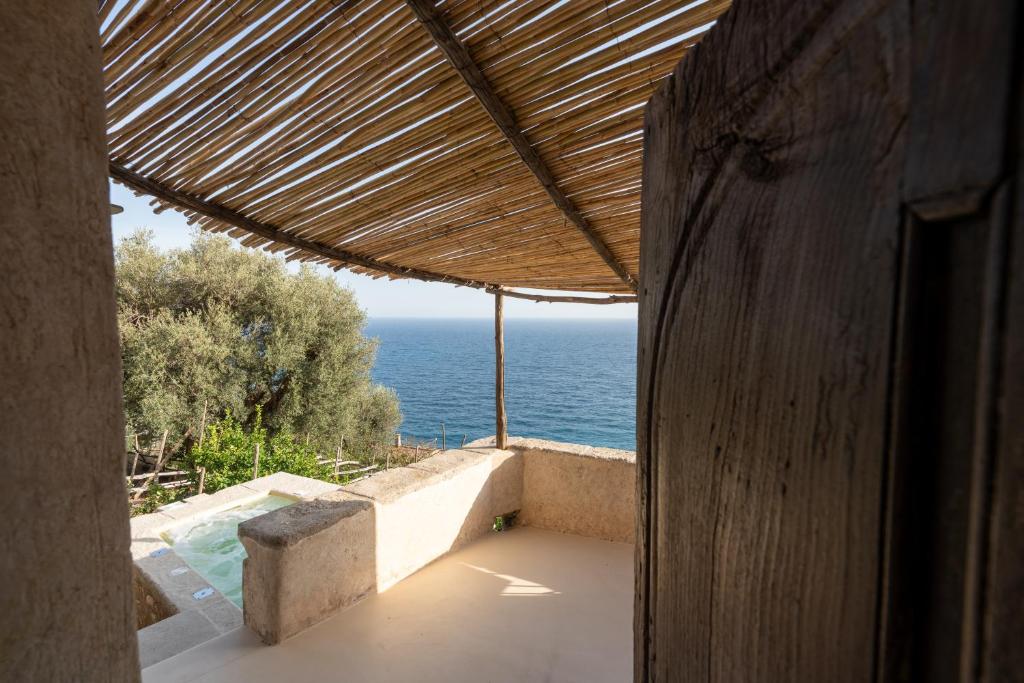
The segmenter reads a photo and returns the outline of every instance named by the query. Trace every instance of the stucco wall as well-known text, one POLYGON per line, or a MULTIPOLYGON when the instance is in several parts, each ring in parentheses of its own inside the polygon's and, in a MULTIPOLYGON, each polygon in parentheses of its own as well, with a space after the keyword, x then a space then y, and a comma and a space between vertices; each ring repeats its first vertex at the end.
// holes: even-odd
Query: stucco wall
POLYGON ((116 325, 103 98, 95 0, 0 0, 0 313, 0 520, 0 681, 137 681, 138 677, 127 508, 124 494, 120 361, 116 325))
POLYGON ((284 508, 243 523, 238 532, 248 554, 243 566, 244 621, 268 643, 276 643, 304 629, 373 592, 380 592, 447 552, 491 530, 495 517, 518 508, 522 478, 517 455, 508 452, 485 449, 447 451, 410 466, 390 470, 310 501, 284 508))
POLYGON ((523 500, 517 523, 572 534, 619 542, 633 543, 635 539, 635 452, 531 439, 515 438, 510 440, 509 449, 521 454, 523 461, 523 500))
POLYGON ((280 642, 370 594, 384 590, 442 555, 491 531, 496 516, 518 511, 517 523, 620 542, 633 542, 635 464, 632 452, 514 438, 509 450, 496 450, 485 442, 437 454, 413 465, 384 472, 313 500, 278 510, 243 523, 238 533, 247 551, 243 574, 245 622, 268 643, 280 642))

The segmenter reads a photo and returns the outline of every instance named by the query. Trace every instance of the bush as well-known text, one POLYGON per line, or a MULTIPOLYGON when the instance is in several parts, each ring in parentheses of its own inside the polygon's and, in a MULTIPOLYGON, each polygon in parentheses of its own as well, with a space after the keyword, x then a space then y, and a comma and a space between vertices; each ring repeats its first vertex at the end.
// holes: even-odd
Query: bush
POLYGON ((261 476, 282 472, 329 481, 333 480, 331 466, 319 464, 317 454, 313 448, 298 442, 289 431, 281 431, 269 437, 262 423, 262 417, 257 410, 252 430, 246 431, 241 423, 230 413, 223 419, 208 426, 203 443, 194 447, 190 455, 190 463, 193 468, 206 467, 204 491, 211 493, 230 486, 252 480, 254 472, 254 459, 257 443, 260 447, 259 472, 261 476))
POLYGON ((142 501, 131 507, 131 516, 146 514, 156 511, 159 507, 179 500, 186 496, 188 492, 187 488, 169 489, 162 488, 153 481, 149 486, 145 497, 142 501))

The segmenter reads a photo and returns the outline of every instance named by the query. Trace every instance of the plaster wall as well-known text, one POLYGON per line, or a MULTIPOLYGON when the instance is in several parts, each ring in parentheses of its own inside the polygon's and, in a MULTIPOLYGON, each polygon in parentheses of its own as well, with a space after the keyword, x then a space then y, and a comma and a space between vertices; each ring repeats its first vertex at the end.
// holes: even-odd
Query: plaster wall
POLYGON ((105 135, 105 112, 95 0, 0 0, 0 313, 0 472, 0 637, 0 681, 138 681, 128 517, 124 491, 124 460, 120 365, 116 320, 105 135))
POLYGON ((278 643, 372 594, 382 592, 438 558, 490 532, 496 516, 518 511, 517 524, 622 542, 633 542, 635 458, 631 452, 516 438, 507 450, 498 450, 483 442, 463 449, 442 452, 413 465, 384 472, 331 493, 249 520, 241 525, 238 532, 247 552, 243 573, 245 623, 269 643, 278 643))
POLYGON ((446 553, 491 531, 495 516, 518 509, 522 481, 518 455, 503 451, 483 449, 446 451, 410 466, 387 471, 332 493, 255 518, 240 525, 239 536, 249 556, 243 563, 244 621, 268 643, 278 643, 372 593, 381 592, 446 553))
MULTIPOLYGON (((618 542, 633 543, 635 539, 636 453, 631 451, 520 437, 508 439, 508 450, 520 456, 522 471, 522 500, 516 524, 618 542)), ((473 441, 468 447, 479 448, 494 446, 494 437, 473 441)))
MULTIPOLYGON (((138 634, 139 657, 143 669, 240 627, 243 622, 241 610, 182 559, 166 541, 163 533, 181 525, 191 525, 222 511, 258 500, 269 494, 279 495, 300 500, 336 490, 338 485, 285 473, 280 472, 207 494, 201 494, 164 506, 155 512, 131 519, 132 542, 131 552, 135 562, 135 575, 146 585, 152 588, 152 598, 162 597, 168 608, 166 617, 152 623, 142 623, 151 612, 146 595, 142 595, 143 605, 138 634), (204 597, 196 598, 198 591, 204 597)), ((136 608, 141 604, 137 590, 136 608)))
POLYGON ((520 454, 523 460, 523 489, 522 508, 517 518, 519 524, 571 534, 625 543, 635 543, 635 497, 636 477, 635 452, 531 439, 516 438, 509 445, 510 449, 520 454))

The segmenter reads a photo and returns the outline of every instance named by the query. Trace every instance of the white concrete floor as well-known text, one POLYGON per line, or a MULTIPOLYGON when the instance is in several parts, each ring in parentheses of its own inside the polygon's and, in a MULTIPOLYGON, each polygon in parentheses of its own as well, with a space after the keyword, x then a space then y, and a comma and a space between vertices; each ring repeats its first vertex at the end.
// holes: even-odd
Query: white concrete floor
POLYGON ((302 683, 306 681, 461 682, 581 681, 589 683, 632 680, 633 546, 524 528, 491 535, 434 563, 383 593, 375 595, 276 647, 264 646, 244 627, 145 669, 142 678, 148 683, 175 681, 302 683))

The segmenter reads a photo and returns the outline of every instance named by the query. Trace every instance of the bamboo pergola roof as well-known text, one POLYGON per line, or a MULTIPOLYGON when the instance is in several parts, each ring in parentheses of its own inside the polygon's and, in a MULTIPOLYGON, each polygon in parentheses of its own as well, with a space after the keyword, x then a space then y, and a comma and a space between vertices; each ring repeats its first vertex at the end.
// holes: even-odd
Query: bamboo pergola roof
POLYGON ((180 210, 204 229, 240 238, 243 244, 373 276, 409 277, 490 289, 520 287, 627 295, 607 300, 631 300, 639 267, 639 219, 643 105, 666 75, 728 6, 730 1, 515 0, 100 0, 111 177, 165 208, 180 210))

